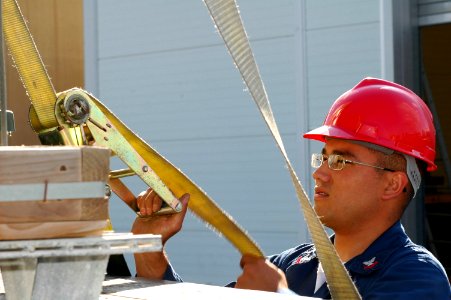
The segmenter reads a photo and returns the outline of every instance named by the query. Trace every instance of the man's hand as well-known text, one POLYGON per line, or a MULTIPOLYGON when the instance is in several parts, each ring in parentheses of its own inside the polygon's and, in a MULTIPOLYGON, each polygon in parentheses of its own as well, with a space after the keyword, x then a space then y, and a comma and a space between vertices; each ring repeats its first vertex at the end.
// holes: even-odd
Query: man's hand
POLYGON ((263 258, 259 258, 249 255, 243 255, 240 264, 243 270, 242 274, 238 278, 235 287, 236 288, 258 290, 275 292, 281 289, 288 289, 288 285, 286 279, 285 274, 273 264, 263 258))
POLYGON ((179 199, 183 206, 182 211, 179 213, 160 215, 151 215, 160 210, 162 203, 161 198, 150 188, 146 191, 141 193, 137 198, 137 203, 141 216, 145 216, 136 219, 131 230, 135 234, 147 234, 149 233, 162 235, 162 240, 163 246, 167 241, 167 240, 177 233, 181 230, 184 218, 186 214, 189 198, 189 194, 185 194, 179 199))
MULTIPOLYGON (((170 238, 181 230, 184 218, 187 210, 189 198, 189 194, 185 194, 179 199, 183 206, 182 211, 178 213, 162 215, 155 215, 148 218, 137 217, 132 227, 133 234, 160 234, 162 238, 163 247, 169 238, 170 238)), ((154 279, 162 279, 168 265, 168 260, 163 250, 162 252, 134 253, 137 275, 139 276, 154 279)), ((162 202, 161 198, 152 190, 148 189, 137 197, 137 201, 138 207, 142 216, 150 216, 155 212, 160 210, 162 202)))

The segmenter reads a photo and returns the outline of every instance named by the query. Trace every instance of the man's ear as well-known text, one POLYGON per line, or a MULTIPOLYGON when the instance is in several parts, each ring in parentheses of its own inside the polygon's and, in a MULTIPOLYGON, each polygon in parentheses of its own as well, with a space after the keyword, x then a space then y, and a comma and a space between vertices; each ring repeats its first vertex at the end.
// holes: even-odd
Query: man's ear
POLYGON ((382 196, 384 200, 389 200, 398 196, 404 192, 407 187, 408 183, 408 178, 406 173, 399 171, 394 171, 396 172, 386 173, 387 179, 384 191, 382 196))

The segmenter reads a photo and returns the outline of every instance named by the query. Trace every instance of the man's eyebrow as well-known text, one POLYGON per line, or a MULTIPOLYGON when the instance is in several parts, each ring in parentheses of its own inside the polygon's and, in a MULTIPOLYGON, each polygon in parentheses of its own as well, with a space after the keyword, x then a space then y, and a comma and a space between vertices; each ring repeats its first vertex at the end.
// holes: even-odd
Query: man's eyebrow
MULTIPOLYGON (((341 155, 342 156, 350 158, 356 158, 356 157, 352 152, 345 150, 333 150, 331 154, 341 155)), ((326 155, 326 150, 324 147, 322 150, 322 154, 325 155, 326 155)))

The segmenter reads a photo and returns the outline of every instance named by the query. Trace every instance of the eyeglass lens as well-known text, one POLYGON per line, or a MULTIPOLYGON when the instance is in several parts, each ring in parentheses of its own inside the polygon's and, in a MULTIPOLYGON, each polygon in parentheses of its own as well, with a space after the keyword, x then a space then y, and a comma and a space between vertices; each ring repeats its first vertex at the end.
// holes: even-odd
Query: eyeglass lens
POLYGON ((314 168, 319 168, 326 159, 330 169, 335 170, 340 170, 344 168, 345 161, 343 157, 339 155, 330 155, 330 156, 326 158, 323 154, 316 153, 312 154, 311 166, 314 168))

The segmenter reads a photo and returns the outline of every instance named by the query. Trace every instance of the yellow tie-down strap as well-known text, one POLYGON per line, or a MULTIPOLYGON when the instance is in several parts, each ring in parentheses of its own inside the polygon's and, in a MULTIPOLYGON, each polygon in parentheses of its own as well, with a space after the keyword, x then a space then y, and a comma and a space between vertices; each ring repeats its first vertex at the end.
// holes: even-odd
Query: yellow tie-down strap
MULTIPOLYGON (((51 82, 38 51, 25 22, 16 1, 12 0, 3 0, 3 26, 5 34, 5 40, 27 93, 33 106, 30 110, 30 121, 33 128, 39 135, 43 144, 88 145, 106 146, 130 168, 129 173, 138 175, 141 179, 158 193, 173 211, 180 211, 180 202, 176 199, 184 193, 190 193, 189 209, 207 223, 216 231, 226 238, 243 254, 251 254, 256 256, 263 257, 263 253, 257 245, 242 228, 203 191, 185 175, 134 133, 98 100, 91 95, 79 89, 73 89, 56 95, 51 82)), ((111 182, 124 194, 129 196, 127 204, 136 210, 135 196, 129 194, 127 189, 118 178, 112 178, 111 182)))
POLYGON ((4 37, 10 52, 11 56, 19 74, 21 80, 33 105, 36 109, 37 116, 42 127, 45 128, 51 128, 58 125, 55 117, 54 108, 56 98, 56 94, 54 89, 35 44, 21 13, 20 9, 16 1, 12 0, 2 0, 2 14, 4 37))

